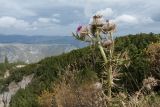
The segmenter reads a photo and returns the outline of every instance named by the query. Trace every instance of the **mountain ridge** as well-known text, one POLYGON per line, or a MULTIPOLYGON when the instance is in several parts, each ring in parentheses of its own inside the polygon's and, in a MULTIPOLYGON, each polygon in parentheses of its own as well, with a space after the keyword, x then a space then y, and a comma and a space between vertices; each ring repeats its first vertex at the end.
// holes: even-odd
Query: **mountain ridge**
POLYGON ((1 33, 0 38, 0 62, 3 62, 5 57, 6 56, 7 56, 10 62, 13 62, 22 61, 27 63, 31 63, 36 62, 46 57, 52 56, 54 55, 58 55, 62 53, 65 53, 77 48, 81 48, 87 45, 88 44, 83 44, 83 43, 75 39, 71 36, 33 36, 15 35, 2 35, 1 33), (35 54, 36 53, 38 54, 35 54), (35 58, 36 57, 38 58, 35 58))
POLYGON ((16 43, 31 44, 54 44, 52 43, 59 44, 71 44, 78 47, 82 45, 83 45, 85 44, 81 44, 83 43, 75 39, 71 36, 34 36, 18 35, 4 35, 0 34, 0 43, 16 43))

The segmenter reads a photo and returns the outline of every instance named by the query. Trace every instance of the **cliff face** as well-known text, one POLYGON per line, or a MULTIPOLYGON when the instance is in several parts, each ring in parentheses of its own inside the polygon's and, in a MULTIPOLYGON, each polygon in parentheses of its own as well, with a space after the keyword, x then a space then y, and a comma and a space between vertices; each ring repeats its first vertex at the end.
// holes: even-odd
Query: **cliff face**
POLYGON ((9 84, 7 88, 8 88, 8 91, 6 91, 0 94, 0 107, 9 107, 9 104, 11 100, 11 97, 16 94, 16 92, 20 89, 25 89, 26 86, 31 82, 34 75, 32 73, 31 75, 25 76, 23 78, 20 82, 16 83, 17 82, 13 81, 10 83, 9 84))

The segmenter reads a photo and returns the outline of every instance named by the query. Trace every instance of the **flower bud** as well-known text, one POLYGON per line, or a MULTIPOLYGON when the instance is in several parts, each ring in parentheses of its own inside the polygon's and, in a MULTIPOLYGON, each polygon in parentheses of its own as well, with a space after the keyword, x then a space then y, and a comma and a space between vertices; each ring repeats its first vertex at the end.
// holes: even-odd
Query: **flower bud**
POLYGON ((106 33, 113 32, 111 33, 115 32, 116 28, 116 25, 113 23, 109 23, 111 22, 107 21, 106 24, 105 23, 102 27, 102 32, 104 33, 106 33))
POLYGON ((93 17, 93 18, 91 22, 91 25, 99 27, 102 27, 104 23, 104 19, 103 19, 102 15, 96 15, 94 16, 93 17))
POLYGON ((113 43, 112 42, 111 40, 106 40, 102 42, 103 47, 107 48, 109 46, 113 43))
POLYGON ((87 35, 89 34, 89 30, 87 26, 79 26, 77 29, 77 33, 79 33, 79 35, 82 39, 83 38, 87 35))

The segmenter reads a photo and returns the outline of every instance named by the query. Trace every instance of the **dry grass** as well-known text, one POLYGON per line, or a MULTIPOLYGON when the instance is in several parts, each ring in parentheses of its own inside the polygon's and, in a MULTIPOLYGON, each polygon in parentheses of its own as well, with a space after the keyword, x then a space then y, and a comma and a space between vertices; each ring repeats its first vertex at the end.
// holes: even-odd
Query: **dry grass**
POLYGON ((38 101, 41 106, 44 107, 51 107, 52 103, 52 98, 54 94, 55 93, 52 93, 48 91, 44 90, 46 91, 43 91, 41 95, 38 97, 38 101))
POLYGON ((101 83, 100 83, 97 81, 86 81, 80 82, 80 80, 76 79, 80 77, 78 77, 79 71, 75 70, 70 71, 70 70, 67 69, 65 73, 55 84, 53 90, 53 92, 50 92, 50 96, 49 94, 45 92, 40 96, 38 100, 39 100, 39 104, 43 107, 106 107, 106 102, 105 95, 103 92, 101 83), (52 98, 52 105, 50 102, 52 98))
POLYGON ((50 92, 44 91, 40 97, 39 98, 39 104, 43 107, 160 107, 160 96, 159 96, 155 93, 152 91, 153 87, 157 84, 157 80, 152 77, 150 77, 146 79, 143 80, 143 85, 141 89, 133 94, 134 95, 129 95, 128 93, 120 92, 117 94, 116 92, 113 96, 111 102, 109 106, 107 106, 107 98, 103 92, 101 84, 99 82, 93 81, 82 83, 77 82, 77 71, 68 71, 61 77, 60 81, 56 82, 55 86, 54 87, 53 92, 50 92), (149 85, 149 89, 148 87, 149 85))
POLYGON ((72 70, 67 69, 64 75, 61 76, 60 80, 58 80, 55 84, 53 89, 52 92, 46 91, 43 92, 41 96, 39 96, 38 100, 41 107, 160 107, 160 96, 153 92, 153 88, 157 85, 158 80, 153 77, 149 77, 145 79, 142 81, 143 85, 140 90, 131 95, 127 93, 123 92, 115 93, 114 94, 108 106, 108 100, 106 96, 103 91, 102 84, 97 81, 89 80, 91 81, 86 81, 81 83, 77 78, 78 78, 79 71, 77 70, 72 69, 72 70))
POLYGON ((44 91, 41 96, 39 96, 38 100, 40 105, 43 107, 160 107, 160 96, 156 93, 153 90, 155 86, 159 85, 159 78, 158 78, 160 71, 160 45, 159 43, 155 44, 151 44, 146 51, 149 57, 151 64, 151 72, 150 76, 152 77, 145 78, 142 82, 143 85, 139 91, 137 91, 131 95, 125 92, 114 93, 112 94, 112 98, 108 106, 107 104, 108 100, 105 94, 101 84, 97 80, 91 79, 90 81, 86 81, 80 82, 84 78, 80 78, 81 80, 79 80, 78 74, 81 72, 75 69, 70 70, 68 67, 65 72, 61 77, 55 84, 53 89, 52 92, 50 92, 44 91))
POLYGON ((152 93, 148 95, 145 95, 141 93, 136 92, 136 93, 131 96, 130 96, 126 93, 120 93, 116 95, 117 96, 113 98, 112 101, 113 101, 111 107, 160 107, 160 96, 156 95, 158 94, 152 93))
MULTIPOLYGON (((91 81, 83 83, 79 83, 77 80, 77 71, 73 70, 74 71, 66 71, 65 75, 62 76, 61 81, 56 84, 54 90, 55 94, 54 99, 55 97, 55 102, 57 106, 58 107, 105 107, 105 102, 104 95, 102 89, 101 84, 95 81, 91 81)), ((55 105, 54 103, 53 105, 55 105)))

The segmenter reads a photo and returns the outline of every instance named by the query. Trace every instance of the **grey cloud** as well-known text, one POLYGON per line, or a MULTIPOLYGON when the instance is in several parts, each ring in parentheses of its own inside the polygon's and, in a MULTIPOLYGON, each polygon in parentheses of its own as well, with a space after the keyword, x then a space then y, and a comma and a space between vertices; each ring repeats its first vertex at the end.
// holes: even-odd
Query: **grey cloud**
POLYGON ((0 23, 0 33, 13 33, 31 35, 37 35, 41 34, 46 35, 70 35, 72 31, 74 31, 79 24, 88 24, 91 16, 92 15, 98 11, 104 13, 105 11, 109 11, 114 13, 106 14, 107 18, 114 20, 117 20, 118 28, 117 36, 118 35, 131 33, 146 32, 159 32, 160 22, 160 12, 157 10, 160 10, 160 1, 158 0, 123 0, 66 0, 12 0, 0 0, 0 18, 5 17, 10 17, 17 20, 13 23, 19 23, 15 26, 17 27, 9 28, 3 28, 2 24, 6 24, 4 23, 0 23), (21 26, 26 27, 27 30, 23 29, 19 29, 18 24, 21 26), (37 21, 41 18, 43 18, 44 23, 37 21), (45 23, 44 22, 47 21, 48 18, 48 23, 45 23), (112 10, 107 10, 107 8, 111 9, 112 10))

